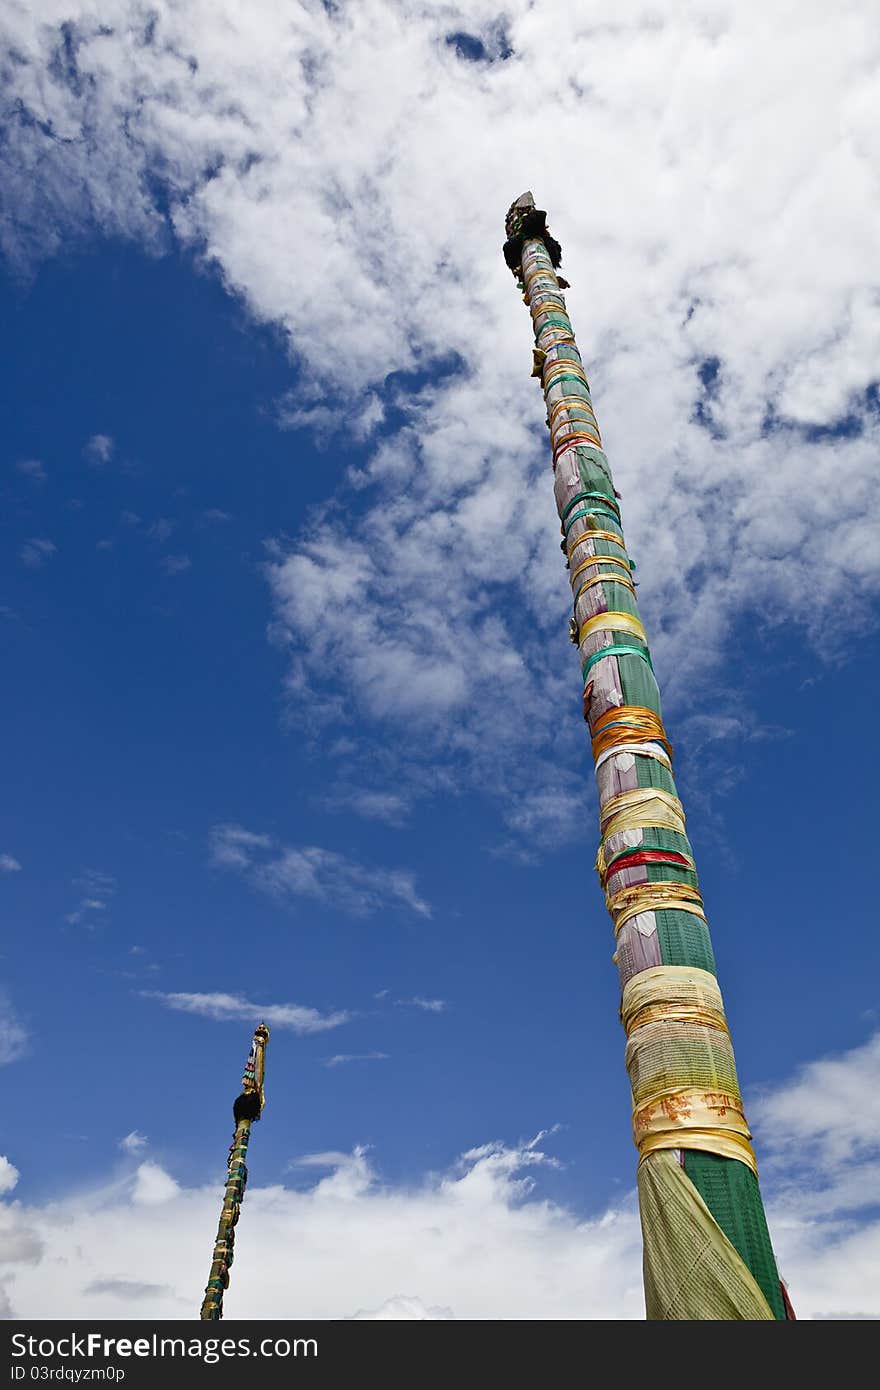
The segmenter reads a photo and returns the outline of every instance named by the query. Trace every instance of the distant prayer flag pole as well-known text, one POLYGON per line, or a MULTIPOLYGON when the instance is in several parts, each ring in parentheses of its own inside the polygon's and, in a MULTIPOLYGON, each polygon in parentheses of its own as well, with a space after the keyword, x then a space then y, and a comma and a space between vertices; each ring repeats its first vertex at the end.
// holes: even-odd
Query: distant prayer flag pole
POLYGON ((223 1296, 229 1284, 229 1271, 233 1261, 235 1231, 247 1181, 246 1157, 252 1124, 260 1119, 265 1100, 263 1087, 265 1055, 270 1030, 261 1022, 255 1031, 242 1082, 242 1091, 233 1105, 235 1130, 228 1157, 228 1174, 209 1278, 200 1312, 200 1320, 220 1320, 223 1316, 223 1296))
POLYGON ((621 1016, 627 1037, 625 1058, 633 1095, 633 1133, 639 1156, 637 1178, 643 1238, 646 1311, 651 1320, 784 1320, 794 1316, 778 1275, 760 1192, 693 854, 672 775, 672 748, 662 723, 660 699, 621 524, 621 512, 563 295, 568 283, 556 274, 562 250, 546 228, 546 215, 527 192, 510 207, 506 221, 505 257, 531 314, 536 339, 532 374, 542 382, 551 440, 555 494, 574 605, 569 634, 579 653, 584 686, 584 718, 590 730, 599 797, 601 837, 596 866, 614 927, 622 997, 621 1016))

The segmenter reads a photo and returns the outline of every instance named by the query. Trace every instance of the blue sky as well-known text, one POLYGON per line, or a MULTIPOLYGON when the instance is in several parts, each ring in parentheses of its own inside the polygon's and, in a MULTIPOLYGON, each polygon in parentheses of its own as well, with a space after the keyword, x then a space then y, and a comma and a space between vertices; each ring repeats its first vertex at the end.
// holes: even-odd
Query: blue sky
MULTIPOLYGON (((872 908, 876 627, 877 302, 859 239, 844 268, 806 247, 790 263, 770 229, 788 217, 792 241, 821 206, 798 145, 778 150, 780 206, 751 208, 760 225, 740 241, 723 220, 725 181, 686 144, 688 107, 666 107, 668 146, 644 155, 645 128, 606 129, 597 206, 523 136, 503 68, 541 75, 541 34, 522 6, 506 28, 489 7, 477 25, 376 3, 368 8, 409 75, 390 96, 357 18, 304 4, 277 34, 264 13, 247 43, 300 43, 303 93, 257 83, 235 51, 234 7, 214 34, 196 6, 161 14, 156 39, 106 55, 86 16, 74 19, 80 77, 53 66, 53 29, 13 29, 20 112, 6 111, 11 196, 0 277, 4 795, 0 822, 4 1073, 17 1098, 15 1130, 3 1144, 23 1256, 4 1286, 12 1309, 33 1313, 38 1283, 52 1277, 53 1202, 116 1221, 130 1243, 94 1240, 70 1314, 86 1308, 186 1316, 187 1281, 168 1267, 139 1282, 123 1276, 143 1228, 162 1213, 183 1233, 174 1270, 185 1271, 197 1303, 230 1129, 230 1110, 254 1023, 267 1011, 267 1110, 251 1149, 254 1239, 270 1262, 273 1207, 320 1246, 360 1223, 375 1282, 319 1280, 318 1315, 344 1316, 403 1295, 432 1316, 526 1316, 517 1293, 455 1283, 458 1256, 427 1270, 417 1232, 451 1229, 465 1190, 497 1242, 484 1268, 499 1269, 523 1234, 565 1241, 566 1297, 638 1316, 634 1167, 612 938, 593 868, 597 823, 528 320, 497 249, 507 202, 531 182, 564 246, 569 299, 622 499, 765 1186, 796 1303, 800 1278, 809 1316, 876 1315, 854 1274, 853 1243, 876 1250, 876 1214, 850 1188, 875 1169, 880 1116, 838 1114, 839 1096, 861 1091, 878 1023, 876 911, 872 908), (623 138, 656 182, 660 226, 641 210, 636 178, 616 181, 612 144, 623 138), (348 150, 327 145, 352 81, 366 114, 348 150), (398 128, 413 82, 433 82, 410 139, 382 142, 398 128), (392 1205, 401 1229, 417 1234, 396 1254, 370 1244, 392 1205), (200 97, 173 64, 188 44, 211 79, 200 97), (461 167, 437 164, 445 121, 461 167), (464 209, 446 228, 428 205, 464 209)), ((744 38, 732 11, 714 37, 684 7, 665 31, 634 18, 629 58, 647 110, 664 98, 639 53, 661 58, 678 35, 685 77, 726 48, 731 102, 744 38)), ((841 36, 835 80, 859 146, 862 109, 842 96, 858 48, 858 6, 841 36)), ((824 155, 856 224, 866 186, 831 144, 824 155)), ((758 100, 729 177, 774 124, 758 100)), ((232 1283, 249 1297, 243 1238, 232 1283)), ((522 1277, 547 1290, 541 1254, 522 1277)), ((800 94, 783 88, 788 120, 798 119, 800 94)))

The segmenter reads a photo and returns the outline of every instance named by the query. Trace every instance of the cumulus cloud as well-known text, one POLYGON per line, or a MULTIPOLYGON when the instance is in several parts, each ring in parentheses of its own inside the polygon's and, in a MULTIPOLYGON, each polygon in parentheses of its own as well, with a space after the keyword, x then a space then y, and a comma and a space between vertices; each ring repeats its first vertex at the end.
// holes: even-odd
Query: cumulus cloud
MULTIPOLYGON (((878 140, 874 87, 880 32, 863 3, 769 7, 621 4, 611 25, 600 7, 510 0, 503 27, 488 0, 433 9, 374 0, 347 7, 295 3, 242 16, 234 1, 152 5, 149 23, 135 0, 107 0, 100 17, 82 0, 37 23, 24 0, 10 0, 0 20, 10 117, 0 157, 14 215, 0 224, 6 252, 21 268, 95 230, 158 250, 174 235, 210 263, 257 317, 279 323, 302 374, 297 394, 278 408, 286 424, 315 431, 324 449, 334 519, 270 550, 266 568, 278 642, 289 652, 288 693, 296 717, 325 718, 341 765, 339 797, 358 784, 381 805, 476 785, 501 801, 510 834, 531 845, 580 833, 585 805, 579 766, 576 668, 561 657, 568 603, 552 509, 540 396, 529 381, 528 320, 498 253, 501 215, 512 197, 532 182, 565 246, 570 302, 623 500, 657 667, 672 711, 712 672, 734 625, 749 617, 767 638, 795 626, 814 642, 818 659, 846 660, 842 644, 867 629, 880 575, 877 532, 878 140), (343 441, 373 437, 382 434, 356 472, 343 441), (364 751, 372 727, 395 731, 379 759, 364 751), (822 71, 822 101, 802 74, 822 71)), ((860 1193, 830 1162, 856 1174, 871 1154, 836 1134, 829 1100, 821 1129, 801 1135, 820 1180, 780 1189, 778 1235, 800 1308, 852 1316, 865 1310, 876 1227, 851 1215, 860 1193)), ((353 881, 349 860, 228 838, 226 864, 275 894, 347 899, 353 911, 394 896, 386 882, 353 881)), ((635 1268, 634 1246, 587 1233, 612 1262, 598 1274, 565 1240, 577 1221, 532 1201, 499 1209, 508 1236, 525 1211, 556 1263, 513 1263, 525 1289, 606 1289, 614 1307, 629 1307, 614 1271, 635 1268)), ((395 1298, 404 1287, 431 1307, 489 1307, 488 1294, 448 1297, 450 1281, 427 1269, 392 1268, 379 1257, 383 1288, 353 1280, 333 1316, 395 1298)), ((420 1194, 389 1193, 402 1223, 445 1215, 437 1185, 420 1194)), ((285 1220, 298 1221, 312 1194, 268 1194, 285 1220)), ((27 541, 21 560, 35 568, 54 552, 53 542, 27 541)), ((138 1204, 118 1196, 104 1198, 113 1221, 134 1220, 138 1204)), ((354 1205, 384 1215, 384 1195, 369 1183, 354 1205)), ((474 1265, 483 1281, 507 1248, 502 1242, 474 1265)), ((183 1190, 168 1200, 184 1219, 200 1198, 183 1190)), ((113 456, 109 435, 90 440, 97 465, 113 456)), ((293 1302, 298 1289, 281 1276, 274 1283, 293 1302)))
POLYGON ((0 872, 8 873, 12 873, 20 871, 22 867, 19 861, 14 857, 6 852, 0 855, 0 872))
POLYGON ((306 1034, 327 1031, 349 1021, 351 1015, 344 1010, 323 1014, 312 1008, 296 1004, 256 1004, 240 996, 224 993, 175 993, 145 991, 145 997, 156 999, 170 1009, 193 1014, 220 1022, 246 1020, 256 1025, 261 1019, 271 1027, 289 1029, 300 1034, 306 1034))
POLYGON ((140 1164, 135 1175, 135 1180, 131 1192, 131 1200, 135 1205, 153 1207, 167 1204, 179 1195, 181 1189, 175 1180, 157 1164, 147 1161, 140 1164))
POLYGON ((858 1048, 809 1062, 785 1086, 775 1087, 749 1108, 764 1138, 766 1157, 762 1162, 763 1182, 773 1196, 768 1212, 781 1271, 798 1299, 798 1283, 805 1289, 807 1316, 843 1318, 880 1318, 875 1272, 880 1256, 880 1232, 876 1196, 880 1188, 880 1113, 876 1093, 876 1075, 880 1052, 879 1032, 858 1048))
POLYGON ((94 228, 159 250, 168 230, 206 259, 257 318, 279 323, 301 373, 296 393, 278 406, 282 424, 312 430, 325 448, 334 519, 277 548, 267 567, 277 639, 290 649, 288 692, 299 718, 322 716, 357 737, 335 790, 341 799, 362 788, 361 812, 473 784, 500 800, 513 839, 535 846, 575 834, 585 807, 581 780, 558 769, 578 758, 575 666, 563 657, 568 600, 550 494, 542 402, 529 376, 529 324, 498 250, 506 205, 531 182, 563 242, 573 288, 569 297, 619 484, 658 671, 673 712, 713 670, 737 621, 799 625, 825 660, 843 654, 836 615, 845 601, 848 632, 867 623, 880 576, 876 527, 880 300, 876 286, 878 133, 872 86, 880 39, 863 4, 765 7, 759 18, 726 0, 706 10, 681 1, 656 15, 627 2, 608 25, 600 8, 511 0, 502 20, 489 0, 433 8, 370 0, 349 8, 298 3, 242 21, 233 0, 212 7, 157 1, 147 25, 135 0, 111 0, 99 20, 82 0, 64 10, 69 41, 16 0, 4 12, 12 121, 3 157, 17 216, 2 227, 8 253, 21 265, 94 228), (371 724, 394 728, 393 747, 378 761, 364 751, 371 724), (343 441, 377 441, 363 466, 352 472, 343 441), (823 101, 817 105, 802 72, 821 70, 823 101), (285 230, 294 225, 309 244, 304 262, 285 230), (314 286, 332 289, 314 315, 314 286))
POLYGON ((389 1299, 378 1308, 370 1310, 360 1310, 352 1315, 352 1320, 446 1320, 453 1319, 454 1315, 451 1309, 438 1307, 426 1308, 419 1298, 396 1295, 389 1299))
POLYGON ((880 1062, 880 1032, 857 1049, 809 1062, 785 1089, 775 1090, 751 1106, 752 1114, 771 1139, 769 1161, 778 1190, 780 1205, 833 1223, 864 1204, 866 1192, 880 1192, 880 1101, 875 1080, 880 1062), (805 1170, 809 1171, 808 1194, 803 1191, 805 1170), (799 1190, 795 1191, 792 1173, 796 1173, 799 1190))
MULTIPOLYGON (((537 1144, 498 1144, 480 1146, 451 1169, 404 1187, 386 1183, 364 1149, 306 1155, 296 1164, 303 1187, 257 1187, 255 1160, 236 1244, 236 1260, 224 1307, 230 1318, 376 1316, 385 1305, 411 1317, 422 1307, 429 1315, 485 1318, 642 1316, 637 1220, 630 1199, 595 1218, 582 1220, 538 1195, 534 1185, 547 1157, 537 1144)), ((71 1203, 14 1209, 6 1214, 9 1224, 52 1246, 64 1222, 69 1259, 62 1270, 48 1257, 35 1266, 15 1265, 14 1310, 17 1317, 35 1316, 48 1299, 67 1316, 118 1316, 118 1287, 103 1287, 130 1280, 130 1251, 137 1250, 141 1269, 160 1270, 167 1290, 133 1300, 129 1315, 137 1318, 192 1317, 204 1287, 206 1250, 215 1229, 222 1174, 201 1190, 184 1189, 139 1171, 137 1178, 105 1185, 71 1203)))
POLYGON ((12 1191, 17 1184, 20 1176, 18 1169, 12 1164, 6 1156, 0 1154, 0 1195, 4 1195, 12 1191))
POLYGON ((254 887, 280 899, 303 897, 327 903, 354 916, 367 916, 387 906, 405 908, 425 918, 431 915, 430 905, 416 892, 414 875, 409 870, 377 868, 361 864, 337 852, 314 846, 293 847, 279 844, 270 836, 254 833, 237 824, 214 826, 210 836, 211 859, 216 865, 240 871, 254 887))
MULTIPOLYGON (((398 1185, 383 1178, 380 1163, 366 1146, 301 1155, 292 1165, 298 1183, 258 1187, 255 1161, 237 1241, 236 1262, 225 1308, 229 1317, 291 1318, 637 1319, 643 1317, 639 1226, 634 1193, 629 1192, 585 1215, 548 1198, 543 1175, 556 1164, 550 1131, 520 1143, 480 1143, 447 1168, 398 1185)), ((869 1178, 863 1164, 880 1150, 880 1123, 870 1105, 857 1121, 845 1098, 861 1097, 876 1068, 877 1039, 834 1058, 818 1060, 751 1106, 762 1132, 763 1188, 779 1263, 800 1318, 880 1318, 880 1294, 874 1274, 880 1254, 876 1170, 869 1178), (839 1125, 849 1141, 828 1140, 839 1125)), ((135 1304, 130 1315, 150 1319, 193 1317, 204 1282, 205 1240, 213 1234, 222 1173, 200 1189, 186 1189, 159 1165, 143 1162, 135 1173, 49 1204, 0 1203, 0 1259, 13 1275, 14 1317, 37 1317, 48 1301, 65 1317, 118 1316, 120 1298, 135 1304), (162 1270, 162 1285, 127 1287, 134 1250, 143 1268, 162 1270), (63 1267, 53 1258, 63 1234, 67 1259, 63 1267)))

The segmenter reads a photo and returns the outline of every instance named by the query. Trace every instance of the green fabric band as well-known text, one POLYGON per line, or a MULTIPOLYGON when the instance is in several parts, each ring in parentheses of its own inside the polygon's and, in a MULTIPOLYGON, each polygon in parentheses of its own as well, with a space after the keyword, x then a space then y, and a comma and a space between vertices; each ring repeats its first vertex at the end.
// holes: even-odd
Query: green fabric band
POLYGON ((634 655, 639 657, 648 664, 653 672, 653 667, 649 652, 645 650, 629 645, 612 645, 601 649, 592 655, 582 669, 582 674, 585 682, 590 669, 600 660, 610 656, 625 655, 634 655))

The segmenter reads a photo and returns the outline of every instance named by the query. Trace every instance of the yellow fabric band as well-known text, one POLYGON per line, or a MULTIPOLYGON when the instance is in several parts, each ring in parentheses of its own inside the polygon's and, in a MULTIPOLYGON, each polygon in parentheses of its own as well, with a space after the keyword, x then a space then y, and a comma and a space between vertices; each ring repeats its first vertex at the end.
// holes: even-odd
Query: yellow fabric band
POLYGON ((551 431, 554 427, 554 417, 562 410, 580 409, 586 412, 595 420, 595 412, 589 400, 580 396, 566 395, 549 404, 549 416, 551 431))
MULTIPOLYGON (((596 529, 585 531, 571 541, 567 552, 569 560, 575 550, 583 541, 599 539, 615 543, 624 551, 626 547, 623 538, 606 530, 596 529)), ((590 559, 602 558, 606 559, 610 557, 594 557, 590 559)))
POLYGON ((654 1022, 691 1023, 710 1028, 729 1034, 729 1029, 723 1013, 719 1014, 709 1009, 681 1004, 659 1002, 647 1007, 631 1019, 627 1028, 627 1036, 645 1024, 654 1022))
POLYGON ((527 290, 531 282, 540 275, 547 275, 557 282, 557 277, 551 265, 544 266, 542 263, 532 263, 528 267, 524 267, 522 276, 525 289, 527 290))
MULTIPOLYGON (((670 793, 658 788, 637 788, 620 793, 606 801, 600 808, 600 822, 604 825, 610 817, 616 818, 620 813, 654 803, 669 810, 679 822, 684 823, 685 819, 683 808, 679 799, 670 793)), ((606 830, 602 833, 605 839, 610 832, 606 830)), ((651 820, 645 824, 655 824, 651 820)))
MULTIPOLYGON (((570 344, 575 347, 575 340, 573 334, 568 334, 562 331, 556 331, 554 336, 552 336, 543 351, 548 351, 554 346, 562 344, 570 344)), ((538 331, 537 336, 542 337, 548 333, 554 333, 554 325, 549 325, 538 331)))
POLYGON ((704 1087, 674 1086, 634 1108, 633 1126, 637 1144, 645 1136, 665 1132, 698 1128, 709 1130, 719 1129, 749 1139, 751 1135, 743 1111, 741 1098, 736 1091, 708 1090, 704 1087))
POLYGON ((614 556, 598 555, 593 555, 588 557, 580 563, 570 576, 570 581, 573 587, 575 579, 586 569, 600 563, 611 564, 622 568, 631 584, 629 562, 614 556))
POLYGON ((647 636, 640 620, 632 614, 617 612, 605 612, 597 615, 589 619, 581 625, 578 636, 578 644, 582 643, 586 638, 597 632, 606 631, 622 631, 634 636, 647 643, 647 636))
POLYGON ((698 889, 691 885, 673 880, 656 880, 625 886, 606 896, 606 905, 612 914, 629 907, 646 896, 661 898, 679 898, 690 901, 702 906, 702 897, 698 889))
POLYGON ((598 432, 599 427, 595 411, 587 400, 579 397, 565 399, 559 402, 548 403, 548 416, 547 421, 551 434, 555 436, 558 430, 566 425, 582 427, 586 424, 593 424, 598 432), (572 412, 578 410, 587 415, 588 419, 578 418, 573 419, 570 414, 566 416, 561 416, 562 411, 572 412))
POLYGON ((641 1143, 637 1143, 641 1161, 658 1150, 681 1149, 713 1153, 719 1156, 740 1161, 746 1164, 757 1178, 758 1172, 754 1151, 748 1139, 728 1131, 694 1128, 687 1130, 677 1130, 667 1133, 661 1132, 643 1137, 641 1143))
POLYGON ((604 582, 612 582, 620 584, 632 592, 633 596, 637 597, 635 586, 632 581, 623 574, 605 573, 588 578, 579 588, 574 600, 575 605, 588 589, 604 582))
MULTIPOLYGON (((619 934, 625 924, 634 917, 647 913, 662 911, 678 911, 698 916, 703 922, 707 921, 702 907, 692 900, 665 896, 647 897, 643 902, 636 902, 621 911, 614 921, 615 937, 619 934)), ((645 887, 652 886, 646 883, 645 887)))
POLYGON ((751 1137, 738 1095, 707 1091, 701 1088, 678 1087, 636 1108, 633 1114, 633 1136, 642 1157, 661 1148, 693 1148, 739 1159, 757 1171, 753 1151, 749 1141, 751 1137))
POLYGON ((630 579, 630 562, 626 560, 621 560, 615 555, 588 555, 569 576, 572 588, 577 577, 592 564, 617 564, 630 579))
POLYGON ((657 788, 645 788, 622 793, 606 802, 601 814, 601 829, 603 841, 623 830, 643 829, 649 827, 669 829, 686 835, 684 812, 679 799, 657 788))
MULTIPOLYGON (((529 306, 534 321, 541 316, 553 314, 560 316, 568 317, 567 309, 564 303, 557 304, 545 299, 533 303, 530 301, 529 306)), ((551 291, 545 291, 547 294, 551 291)))
POLYGON ((589 383, 582 365, 581 361, 568 358, 555 358, 548 360, 546 351, 542 365, 545 379, 544 383, 545 389, 549 389, 553 378, 559 375, 569 375, 581 380, 589 388, 589 383))
POLYGON ((728 1033, 728 1029, 720 990, 716 977, 697 967, 664 965, 647 969, 630 978, 623 990, 620 1014, 627 1037, 647 1023, 666 1021, 678 1023, 695 1023, 728 1033))
POLYGON ((656 713, 644 707, 623 705, 610 708, 597 718, 592 727, 592 747, 595 761, 607 749, 631 742, 635 743, 650 740, 662 743, 671 757, 674 751, 666 735, 662 721, 656 713))
POLYGON ((578 430, 574 427, 583 422, 571 421, 563 421, 561 426, 557 424, 553 429, 559 429, 568 426, 572 426, 572 432, 567 435, 561 434, 555 437, 551 429, 551 441, 555 455, 561 452, 562 446, 568 446, 585 443, 601 448, 601 440, 598 433, 598 423, 596 427, 596 435, 583 430, 578 430))
POLYGON ((626 724, 645 730, 650 727, 665 740, 663 725, 659 715, 649 708, 631 705, 621 705, 610 708, 597 718, 593 726, 594 737, 605 731, 607 726, 613 722, 616 725, 626 724))

